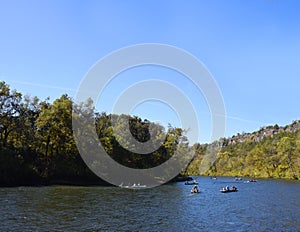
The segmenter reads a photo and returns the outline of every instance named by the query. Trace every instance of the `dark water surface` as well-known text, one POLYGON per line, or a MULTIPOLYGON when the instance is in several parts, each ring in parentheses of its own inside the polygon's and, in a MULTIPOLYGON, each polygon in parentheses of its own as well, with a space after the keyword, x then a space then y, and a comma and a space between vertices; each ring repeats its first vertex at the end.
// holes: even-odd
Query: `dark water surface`
POLYGON ((189 193, 191 187, 182 183, 171 184, 149 189, 137 190, 123 189, 115 187, 78 187, 62 186, 34 187, 0 188, 0 231, 190 231, 300 231, 300 182, 272 180, 259 180, 255 183, 247 183, 243 181, 235 181, 231 178, 219 178, 213 181, 207 177, 197 177, 201 193, 193 195, 189 193), (220 193, 219 189, 227 185, 236 185, 240 191, 234 193, 220 193))

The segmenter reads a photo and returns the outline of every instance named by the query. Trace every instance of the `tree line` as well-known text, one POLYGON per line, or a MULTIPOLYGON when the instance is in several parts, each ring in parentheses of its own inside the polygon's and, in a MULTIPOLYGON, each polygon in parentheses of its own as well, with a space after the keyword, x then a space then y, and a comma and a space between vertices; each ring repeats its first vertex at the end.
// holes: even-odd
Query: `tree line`
MULTIPOLYGON (((292 131, 286 131, 282 130, 279 133, 265 137, 259 141, 256 141, 253 137, 258 132, 255 132, 244 141, 228 144, 224 138, 217 142, 215 142, 215 146, 221 146, 220 150, 211 166, 205 175, 218 176, 244 176, 260 178, 272 178, 295 179, 300 179, 300 130, 292 131)), ((199 166, 207 150, 208 145, 204 145, 194 144, 197 153, 188 168, 187 173, 196 175, 200 174, 199 166)))
MULTIPOLYGON (((237 136, 243 138, 243 142, 228 143, 232 138, 223 138, 210 144, 197 144, 190 145, 183 129, 169 126, 167 128, 136 116, 108 114, 104 112, 98 113, 93 107, 91 100, 76 105, 71 98, 65 94, 51 102, 47 99, 41 101, 37 97, 23 96, 20 92, 10 89, 9 85, 4 82, 0 82, 0 186, 30 185, 56 183, 107 184, 91 172, 80 156, 73 134, 72 119, 79 117, 89 120, 93 120, 98 138, 107 154, 119 163, 128 167, 142 169, 154 167, 164 162, 173 156, 174 152, 180 148, 183 155, 192 151, 194 155, 186 168, 181 174, 198 175, 247 176, 252 177, 300 179, 300 130, 282 130, 278 133, 271 136, 266 136, 258 141, 254 139, 256 134, 263 133, 263 131, 237 136), (135 145, 128 140, 129 133, 139 142, 143 143, 149 141, 151 135, 159 139, 163 138, 163 145, 148 154, 139 154, 131 151, 135 145), (203 158, 208 154, 215 159, 209 164, 210 168, 203 173, 199 168, 203 163, 203 158), (117 130, 120 134, 115 134, 113 130, 117 130), (118 122, 113 126, 113 121, 118 122), (129 131, 125 130, 129 125, 129 131)), ((87 129, 83 124, 78 133, 85 133, 87 129)), ((276 124, 273 129, 277 129, 276 124)), ((148 146, 152 146, 151 142, 148 146)))
POLYGON ((76 145, 72 128, 72 117, 83 117, 87 120, 93 119, 98 137, 107 154, 119 163, 132 168, 149 168, 157 166, 170 158, 179 145, 185 148, 189 146, 183 129, 170 126, 167 128, 136 116, 108 114, 104 112, 96 112, 90 100, 76 105, 71 98, 65 94, 52 102, 48 99, 41 101, 36 97, 24 96, 16 90, 11 90, 9 85, 4 82, 0 82, 0 185, 5 186, 59 183, 65 181, 65 183, 105 183, 92 173, 82 159, 76 145), (145 155, 132 152, 127 149, 134 145, 122 140, 126 135, 117 138, 113 131, 112 120, 115 118, 125 122, 116 124, 118 130, 125 133, 124 126, 129 126, 130 132, 135 139, 142 143, 150 140, 150 132, 164 138, 162 145, 157 150, 145 155))

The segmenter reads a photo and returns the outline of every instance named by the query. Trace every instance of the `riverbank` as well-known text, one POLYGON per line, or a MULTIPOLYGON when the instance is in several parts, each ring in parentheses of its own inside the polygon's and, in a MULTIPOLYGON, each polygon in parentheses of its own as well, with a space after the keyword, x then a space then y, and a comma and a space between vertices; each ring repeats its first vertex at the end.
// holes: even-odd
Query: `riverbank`
MULTIPOLYGON (((114 185, 103 180, 95 177, 95 178, 86 179, 82 178, 77 178, 57 179, 41 179, 30 180, 16 181, 9 183, 0 183, 0 187, 12 187, 29 186, 33 187, 44 186, 60 185, 75 186, 114 186, 114 185)), ((179 175, 167 183, 177 182, 181 182, 186 181, 194 179, 193 178, 187 175, 183 175, 179 174, 179 175)))
POLYGON ((232 178, 234 181, 236 178, 241 180, 244 181, 255 179, 258 180, 276 180, 281 181, 279 180, 286 181, 291 181, 300 182, 300 179, 290 178, 285 178, 271 177, 255 176, 243 175, 245 176, 238 175, 240 176, 234 175, 202 175, 190 174, 190 176, 199 177, 209 177, 213 179, 224 178, 232 178))

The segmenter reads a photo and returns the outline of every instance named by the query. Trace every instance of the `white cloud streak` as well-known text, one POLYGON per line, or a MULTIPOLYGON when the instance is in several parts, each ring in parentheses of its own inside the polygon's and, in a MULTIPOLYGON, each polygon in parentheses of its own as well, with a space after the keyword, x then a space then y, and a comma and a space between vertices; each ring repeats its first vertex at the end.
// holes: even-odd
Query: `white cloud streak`
MULTIPOLYGON (((78 90, 76 89, 63 87, 59 86, 49 85, 39 83, 22 81, 14 80, 9 81, 13 83, 19 84, 36 87, 47 88, 63 90, 75 92, 78 90)), ((247 123, 262 125, 268 125, 273 123, 271 123, 261 122, 247 119, 235 116, 225 115, 215 113, 215 115, 222 117, 224 117, 227 119, 239 121, 247 123)), ((150 101, 146 103, 148 104, 152 104, 157 106, 157 102, 152 102, 150 101)), ((210 113, 205 112, 208 114, 210 113)), ((1 77, 3 77, 2 75, 1 77)), ((202 113, 204 113, 203 111, 202 113)))
POLYGON ((47 88, 55 89, 64 90, 76 92, 78 90, 76 89, 63 87, 59 86, 49 85, 37 83, 31 82, 20 81, 14 80, 9 81, 13 83, 20 84, 30 86, 36 87, 47 88))

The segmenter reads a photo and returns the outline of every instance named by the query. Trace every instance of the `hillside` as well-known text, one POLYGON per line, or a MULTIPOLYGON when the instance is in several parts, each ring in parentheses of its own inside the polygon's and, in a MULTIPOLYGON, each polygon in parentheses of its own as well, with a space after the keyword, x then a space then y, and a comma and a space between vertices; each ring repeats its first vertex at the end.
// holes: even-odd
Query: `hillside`
POLYGON ((220 149, 215 160, 211 165, 210 169, 204 173, 199 170, 199 166, 207 150, 208 145, 199 145, 201 144, 194 145, 196 150, 196 154, 193 160, 190 164, 187 170, 188 174, 220 175, 225 176, 244 176, 266 178, 275 178, 300 179, 300 121, 293 121, 291 124, 283 127, 277 125, 264 127, 257 131, 252 133, 248 133, 238 134, 229 138, 223 138, 216 142, 209 145, 220 149))

